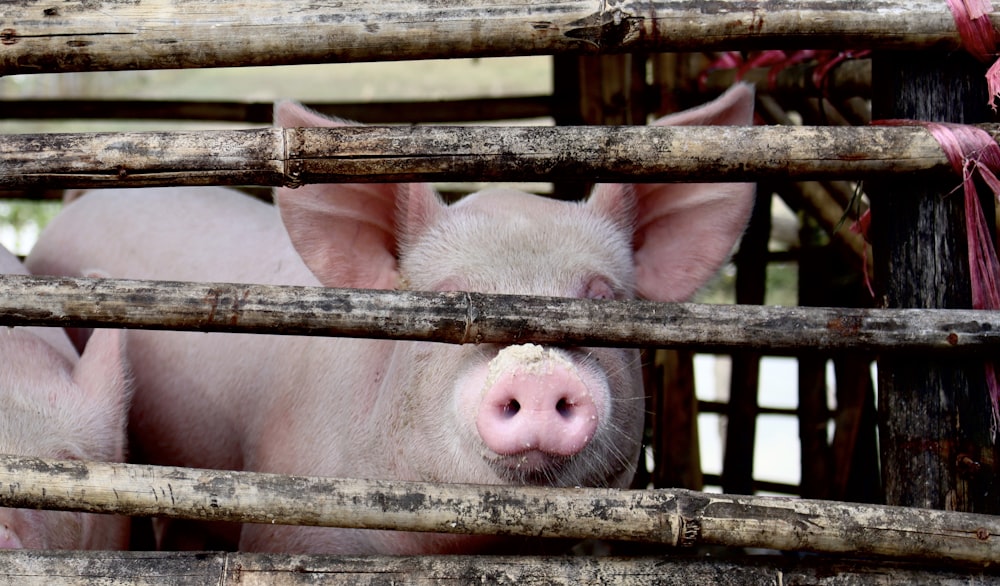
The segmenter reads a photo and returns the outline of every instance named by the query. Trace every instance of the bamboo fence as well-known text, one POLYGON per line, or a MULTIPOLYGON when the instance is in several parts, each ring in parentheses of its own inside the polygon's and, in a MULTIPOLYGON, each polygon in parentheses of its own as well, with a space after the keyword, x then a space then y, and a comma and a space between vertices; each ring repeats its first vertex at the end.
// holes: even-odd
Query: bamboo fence
MULTIPOLYGON (((645 583, 667 579, 708 580, 721 584, 998 583, 1000 521, 994 516, 915 509, 672 491, 623 491, 460 486, 316 478, 0 457, 0 506, 53 508, 174 517, 449 532, 631 539, 675 546, 720 545, 875 557, 878 561, 696 560, 653 558, 347 558, 237 554, 0 552, 0 583, 239 583, 388 582, 645 583)), ((790 3, 532 0, 338 2, 333 6, 295 0, 89 2, 56 4, 21 0, 0 5, 0 75, 70 71, 211 67, 452 57, 779 48, 960 51, 962 44, 945 2, 928 0, 790 3)), ((430 180, 550 180, 587 178, 598 181, 751 181, 770 178, 802 180, 882 178, 898 173, 951 174, 951 166, 929 132, 918 128, 362 128, 190 132, 0 136, 0 189, 180 185, 299 185, 304 183, 430 180)), ((994 353, 998 313, 960 310, 863 310, 669 304, 265 286, 4 276, 0 283, 0 323, 7 325, 67 325, 423 339, 454 343, 527 342, 598 345, 691 347, 712 350, 938 352, 994 353)), ((864 62, 838 72, 849 94, 870 92, 864 62)), ((798 72, 780 77, 779 87, 798 91, 798 72)), ((710 75, 709 87, 725 87, 732 72, 710 75)), ((267 121, 262 109, 228 115, 267 121)), ((751 82, 764 83, 765 70, 750 72, 751 82)))

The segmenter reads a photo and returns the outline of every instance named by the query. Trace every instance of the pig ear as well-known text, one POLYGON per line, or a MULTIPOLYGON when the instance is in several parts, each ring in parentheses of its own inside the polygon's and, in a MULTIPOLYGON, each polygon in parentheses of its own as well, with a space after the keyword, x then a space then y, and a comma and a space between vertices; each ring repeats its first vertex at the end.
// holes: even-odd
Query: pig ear
MULTIPOLYGON (((333 287, 392 289, 399 285, 397 260, 400 230, 397 226, 397 209, 409 207, 407 201, 416 196, 437 200, 437 196, 429 186, 422 184, 317 184, 303 186, 296 189, 278 188, 275 192, 276 202, 293 245, 306 264, 323 285, 333 287)), ((294 102, 284 101, 275 106, 275 122, 284 127, 335 127, 354 123, 327 117, 307 109, 294 102)))
MULTIPOLYGON (((634 256, 638 294, 647 299, 659 301, 683 301, 690 297, 713 276, 730 255, 736 242, 742 234, 752 211, 756 184, 598 184, 590 200, 590 204, 613 218, 626 218, 634 221, 634 256)), ((753 88, 747 84, 738 84, 711 103, 657 120, 654 125, 751 125, 753 120, 753 88)))
POLYGON ((126 448, 126 432, 132 387, 124 349, 125 339, 123 330, 115 329, 99 329, 94 331, 73 371, 73 381, 82 389, 88 405, 88 411, 97 414, 102 420, 91 426, 91 430, 104 430, 109 436, 95 439, 94 446, 108 446, 108 453, 98 454, 88 454, 88 457, 114 461, 124 461, 126 448))

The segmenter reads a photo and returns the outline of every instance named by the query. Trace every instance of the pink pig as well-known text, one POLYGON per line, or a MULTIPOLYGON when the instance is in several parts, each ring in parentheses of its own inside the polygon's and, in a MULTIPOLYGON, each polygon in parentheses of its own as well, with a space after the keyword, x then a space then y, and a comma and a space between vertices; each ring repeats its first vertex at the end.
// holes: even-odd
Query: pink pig
MULTIPOLYGON (((124 461, 129 398, 129 385, 124 361, 123 336, 119 330, 98 330, 80 358, 62 328, 1 327, 0 335, 0 453, 51 458, 119 462, 124 461)), ((0 549, 22 548, 41 549, 126 549, 129 541, 129 518, 109 515, 0 508, 0 549)), ((0 245, 0 274, 28 274, 17 258, 0 245)))
MULTIPOLYGON (((600 348, 475 345, 254 335, 129 331, 128 350, 138 384, 130 422, 134 451, 146 461, 159 464, 325 476, 499 484, 628 487, 639 457, 644 405, 638 351, 600 348)), ((502 188, 484 190, 447 207, 428 184, 313 185, 276 191, 277 209, 230 190, 214 188, 95 191, 70 204, 45 231, 27 263, 35 273, 77 275, 95 265, 117 277, 437 291, 455 290, 602 299, 684 300, 722 265, 744 228, 752 206, 754 187, 749 184, 665 184, 599 185, 587 202, 561 202, 502 188)), ((408 554, 496 549, 494 538, 245 524, 240 535, 239 549, 259 551, 408 554)), ((658 124, 750 124, 752 119, 753 89, 740 84, 710 104, 660 120, 658 124)), ((276 107, 276 121, 284 127, 344 125, 287 102, 276 107)))

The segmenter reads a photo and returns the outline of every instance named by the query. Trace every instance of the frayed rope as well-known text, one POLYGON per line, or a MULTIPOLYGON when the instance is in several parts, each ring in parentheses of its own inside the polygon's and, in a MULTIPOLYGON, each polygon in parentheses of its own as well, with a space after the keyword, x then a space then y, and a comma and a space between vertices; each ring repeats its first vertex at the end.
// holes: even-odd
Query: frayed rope
MULTIPOLYGON (((976 175, 992 191, 995 200, 1000 199, 1000 180, 996 177, 1000 169, 1000 147, 988 132, 976 127, 958 124, 903 120, 882 120, 872 124, 895 126, 921 126, 927 129, 938 142, 955 171, 961 173, 966 221, 966 229, 973 309, 1000 310, 1000 266, 988 225, 978 198, 975 182, 976 175)), ((1000 387, 993 362, 989 360, 986 364, 986 376, 992 409, 992 421, 991 430, 995 438, 1000 422, 1000 387)))
POLYGON ((993 9, 990 0, 946 0, 955 21, 957 30, 962 40, 963 48, 977 59, 985 63, 994 62, 988 70, 986 76, 988 87, 988 99, 987 103, 994 111, 998 110, 994 100, 1000 95, 1000 59, 997 59, 997 34, 989 17, 993 9))

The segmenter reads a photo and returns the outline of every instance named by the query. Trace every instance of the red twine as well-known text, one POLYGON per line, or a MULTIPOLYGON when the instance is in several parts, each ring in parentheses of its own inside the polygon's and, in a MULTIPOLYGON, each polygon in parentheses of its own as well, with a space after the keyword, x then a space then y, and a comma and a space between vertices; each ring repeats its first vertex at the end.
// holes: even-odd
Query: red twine
POLYGON ((768 89, 773 92, 777 85, 777 78, 780 72, 792 66, 812 60, 817 61, 810 80, 815 88, 825 95, 829 73, 838 65, 845 60, 867 57, 871 51, 831 51, 801 50, 789 52, 778 50, 769 50, 752 53, 745 58, 740 52, 725 52, 717 54, 717 58, 703 70, 698 79, 699 87, 703 92, 706 88, 708 75, 713 71, 723 69, 736 69, 735 80, 739 82, 750 69, 768 67, 768 89))
MULTIPOLYGON (((985 63, 992 61, 997 57, 997 34, 989 17, 993 9, 990 0, 946 0, 951 11, 964 48, 977 59, 985 63)), ((1000 60, 996 60, 986 73, 988 88, 988 104, 996 111, 995 99, 1000 93, 1000 60)))

